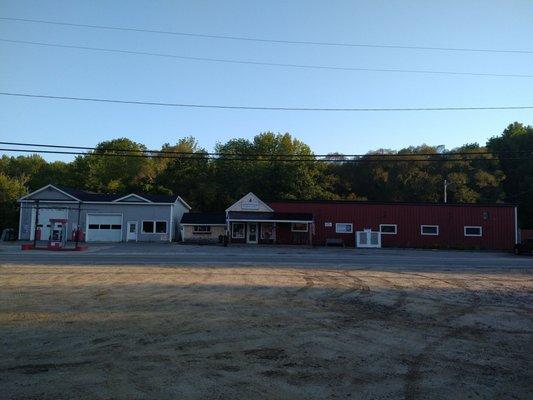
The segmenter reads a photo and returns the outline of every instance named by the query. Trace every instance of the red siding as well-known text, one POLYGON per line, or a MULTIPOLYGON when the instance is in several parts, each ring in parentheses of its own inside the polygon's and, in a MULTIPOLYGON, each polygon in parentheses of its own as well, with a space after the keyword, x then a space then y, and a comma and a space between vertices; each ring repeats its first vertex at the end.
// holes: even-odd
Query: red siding
POLYGON ((397 224, 397 235, 382 235, 382 247, 394 247, 471 248, 507 250, 513 249, 515 241, 515 206, 489 206, 429 204, 381 204, 329 202, 274 202, 268 204, 277 212, 298 212, 313 213, 315 222, 315 234, 312 242, 317 245, 324 245, 327 238, 341 238, 347 246, 355 246, 355 231, 366 229, 379 230, 379 224, 397 224), (439 225, 439 236, 421 236, 420 225, 439 225), (482 226, 483 233, 481 237, 464 237, 464 226, 482 226), (335 233, 335 223, 352 223, 354 233, 335 233), (325 227, 325 222, 332 222, 332 227, 325 227))

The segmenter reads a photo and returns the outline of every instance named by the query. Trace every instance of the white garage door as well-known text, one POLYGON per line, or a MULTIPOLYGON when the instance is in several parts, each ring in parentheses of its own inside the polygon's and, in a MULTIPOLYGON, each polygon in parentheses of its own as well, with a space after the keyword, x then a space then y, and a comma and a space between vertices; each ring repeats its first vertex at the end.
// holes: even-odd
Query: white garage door
MULTIPOLYGON (((38 228, 40 228, 41 232, 40 236, 41 240, 49 240, 50 232, 50 219, 68 219, 68 210, 64 209, 40 208, 38 216, 38 228)), ((32 224, 30 236, 30 240, 33 240, 35 231, 36 213, 35 207, 32 211, 32 224)), ((69 233, 67 225, 67 236, 69 233)))
POLYGON ((122 239, 122 216, 114 214, 87 214, 87 224, 86 241, 91 242, 120 242, 122 239))

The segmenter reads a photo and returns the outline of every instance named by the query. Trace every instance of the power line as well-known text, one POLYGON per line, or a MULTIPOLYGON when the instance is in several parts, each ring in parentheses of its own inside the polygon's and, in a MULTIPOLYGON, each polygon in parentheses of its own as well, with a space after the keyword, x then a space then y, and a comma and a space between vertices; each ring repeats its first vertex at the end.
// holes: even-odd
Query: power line
POLYGON ((382 159, 391 158, 419 156, 437 157, 458 156, 489 155, 508 155, 512 154, 533 155, 533 149, 526 149, 518 151, 497 151, 499 152, 483 151, 453 152, 437 153, 400 153, 392 154, 388 153, 384 154, 377 153, 361 154, 291 154, 253 153, 202 152, 188 152, 169 150, 152 150, 148 149, 144 150, 109 148, 102 149, 97 147, 81 146, 62 145, 35 143, 11 142, 6 142, 0 141, 0 145, 49 148, 72 149, 98 151, 109 151, 125 153, 142 153, 154 156, 159 154, 182 155, 193 155, 222 156, 265 157, 314 158, 340 159, 340 157, 349 158, 374 157, 382 159))
POLYGON ((512 110, 533 109, 533 106, 506 106, 472 107, 429 107, 407 108, 322 108, 300 107, 281 107, 247 106, 219 105, 176 103, 139 101, 80 97, 60 96, 44 95, 24 93, 6 92, 0 92, 0 95, 31 98, 63 100, 109 103, 156 106, 163 107, 197 108, 210 109, 252 110, 275 111, 302 111, 325 112, 407 112, 430 111, 461 111, 484 110, 512 110))
MULTIPOLYGON (((0 151, 13 152, 20 152, 38 154, 56 154, 73 155, 113 157, 140 158, 156 158, 180 160, 212 160, 224 162, 228 161, 249 162, 277 162, 288 163, 292 162, 299 163, 313 163, 317 162, 336 163, 392 163, 397 162, 404 163, 427 162, 450 162, 454 163, 458 162, 479 161, 499 161, 503 159, 499 157, 483 158, 451 159, 439 158, 403 159, 370 159, 362 158, 341 160, 337 158, 325 159, 279 159, 274 155, 269 158, 260 158, 243 155, 239 155, 225 154, 219 157, 210 156, 205 154, 197 154, 185 157, 165 155, 133 154, 126 153, 122 154, 110 153, 93 153, 69 151, 44 150, 0 148, 0 151)), ((509 158, 502 158, 505 160, 529 160, 529 157, 511 157, 509 158)))
POLYGON ((73 49, 103 52, 133 55, 151 56, 184 60, 223 63, 260 66, 291 68, 304 69, 327 70, 362 72, 404 73, 408 73, 440 75, 460 75, 475 76, 498 77, 527 78, 533 78, 533 75, 523 74, 482 73, 478 72, 452 71, 425 70, 409 69, 381 68, 347 67, 339 66, 319 65, 280 63, 230 59, 215 58, 186 56, 173 54, 148 52, 118 49, 95 47, 39 42, 31 41, 15 40, 0 38, 1 42, 33 45, 49 47, 73 49))
POLYGON ((412 50, 466 52, 501 53, 533 54, 533 50, 507 49, 499 49, 456 47, 430 46, 381 44, 369 43, 333 42, 298 40, 293 40, 275 39, 241 36, 205 34, 188 32, 135 28, 88 24, 81 24, 65 22, 33 19, 6 17, 0 17, 1 20, 15 21, 19 22, 66 26, 108 30, 136 32, 148 33, 200 38, 239 41, 282 44, 320 46, 341 47, 364 48, 399 49, 412 50))

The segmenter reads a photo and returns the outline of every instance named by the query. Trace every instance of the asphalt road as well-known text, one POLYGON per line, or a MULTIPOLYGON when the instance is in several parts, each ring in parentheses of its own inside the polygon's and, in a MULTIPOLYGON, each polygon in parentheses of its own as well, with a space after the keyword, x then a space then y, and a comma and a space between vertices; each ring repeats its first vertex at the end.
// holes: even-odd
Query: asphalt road
POLYGON ((83 265, 155 265, 170 266, 187 265, 218 266, 247 266, 353 268, 420 270, 491 269, 533 269, 533 256, 517 256, 506 253, 388 249, 363 249, 311 248, 283 247, 237 247, 193 246, 150 244, 123 244, 119 245, 96 245, 84 252, 20 251, 18 246, 1 246, 0 251, 0 264, 83 265))

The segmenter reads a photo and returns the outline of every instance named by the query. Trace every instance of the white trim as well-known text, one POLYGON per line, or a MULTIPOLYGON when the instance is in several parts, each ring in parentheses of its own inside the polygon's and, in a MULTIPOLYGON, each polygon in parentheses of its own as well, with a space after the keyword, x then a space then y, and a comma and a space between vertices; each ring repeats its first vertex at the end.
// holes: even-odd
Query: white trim
POLYGON ((18 200, 20 202, 28 197, 38 193, 49 188, 52 188, 65 195, 69 197, 78 201, 82 201, 81 200, 72 195, 69 194, 51 184, 49 184, 45 186, 22 197, 18 200))
MULTIPOLYGON (((243 196, 238 200, 231 205, 225 210, 226 212, 231 211, 230 209, 234 206, 239 203, 246 197, 251 195, 257 198, 258 202, 265 206, 270 212, 274 212, 274 210, 263 201, 256 195, 252 192, 249 192, 249 193, 243 196)), ((263 212, 265 211, 260 211, 248 210, 248 212, 263 212)))
POLYGON ((157 234, 159 235, 168 234, 168 231, 169 225, 167 220, 141 220, 141 233, 144 234, 157 234), (165 228, 166 228, 165 232, 156 232, 156 223, 159 222, 165 222, 165 228), (153 232, 150 232, 144 231, 144 227, 143 226, 144 222, 153 222, 153 232))
MULTIPOLYGON (((136 194, 132 193, 129 194, 124 196, 118 199, 116 199, 112 201, 113 203, 118 202, 122 201, 120 200, 126 199, 129 197, 135 197, 139 199, 144 200, 147 202, 152 203, 150 200, 136 194)), ((132 203, 130 202, 123 202, 126 203, 132 203)))
MULTIPOLYGON (((295 230, 294 227, 295 222, 291 223, 291 232, 308 232, 309 230, 309 223, 305 223, 305 229, 306 230, 295 230)), ((295 224, 304 224, 304 223, 298 222, 295 224)))
POLYGON ((175 204, 175 202, 179 200, 188 210, 190 210, 193 208, 180 196, 178 196, 176 200, 173 204, 175 204))
POLYGON ((517 208, 515 205, 514 210, 514 214, 515 232, 515 244, 519 244, 519 232, 517 220, 517 208))
POLYGON ((335 233, 344 234, 352 234, 353 232, 353 223, 346 223, 343 222, 339 223, 335 223, 335 233), (349 232, 347 231, 339 231, 338 229, 338 225, 350 225, 351 228, 349 232))
POLYGON ((482 235, 482 227, 480 226, 464 226, 464 236, 467 237, 481 237, 482 235), (466 232, 467 228, 479 228, 479 230, 480 234, 467 234, 466 232))
POLYGON ((245 239, 246 237, 246 223, 244 222, 237 222, 235 223, 230 224, 231 234, 232 239, 245 239), (235 236, 234 233, 234 226, 237 224, 243 225, 243 236, 235 236))
POLYGON ((182 226, 226 226, 226 224, 221 224, 209 223, 205 224, 195 223, 181 223, 182 226))
MULTIPOLYGON (((56 200, 39 200, 40 203, 60 203, 79 204, 80 202, 83 204, 103 204, 126 205, 149 205, 147 206, 154 205, 173 205, 176 203, 160 202, 153 202, 149 203, 143 202, 121 202, 117 203, 113 201, 108 202, 94 201, 85 201, 77 200, 79 201, 56 200)), ((24 203, 35 203, 37 200, 19 200, 19 202, 24 203)))
POLYGON ((397 224, 380 224, 379 227, 379 231, 381 235, 397 235, 397 224), (383 232, 382 230, 382 226, 394 226, 394 232, 383 232))
POLYGON ((173 205, 171 205, 170 208, 170 217, 169 236, 169 242, 172 242, 174 234, 174 230, 173 211, 173 205))
POLYGON ((270 223, 268 222, 279 223, 311 223, 314 221, 310 220, 272 220, 252 219, 245 219, 247 220, 239 219, 228 219, 229 222, 240 222, 244 223, 249 222, 270 223))
POLYGON ((438 236, 439 234, 439 225, 420 225, 420 234, 426 236, 438 236), (436 233, 424 233, 423 229, 427 227, 432 228, 436 228, 436 233))

